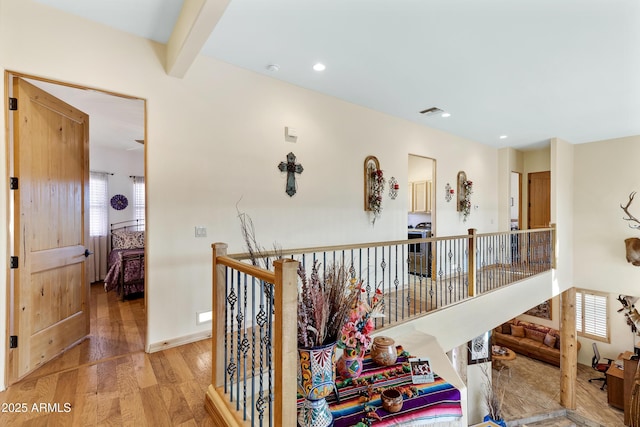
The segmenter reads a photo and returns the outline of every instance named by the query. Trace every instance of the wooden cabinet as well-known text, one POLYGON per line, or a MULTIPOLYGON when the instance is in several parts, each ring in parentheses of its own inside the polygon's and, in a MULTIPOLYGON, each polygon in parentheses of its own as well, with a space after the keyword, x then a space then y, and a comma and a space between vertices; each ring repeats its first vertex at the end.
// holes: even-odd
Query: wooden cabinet
POLYGON ((409 212, 422 213, 430 213, 432 208, 431 193, 432 184, 431 181, 417 181, 409 183, 409 212))
POLYGON ((608 404, 616 408, 623 410, 624 408, 624 371, 613 364, 612 364, 606 373, 607 381, 607 387, 608 404))

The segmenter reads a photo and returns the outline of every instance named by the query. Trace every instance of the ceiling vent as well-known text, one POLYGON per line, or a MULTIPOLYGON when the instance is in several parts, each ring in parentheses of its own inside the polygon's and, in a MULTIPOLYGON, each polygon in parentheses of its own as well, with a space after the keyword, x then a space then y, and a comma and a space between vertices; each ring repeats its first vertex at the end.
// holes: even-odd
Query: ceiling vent
POLYGON ((441 109, 436 107, 432 107, 421 111, 420 110, 420 114, 427 116, 431 116, 440 115, 445 111, 441 109))

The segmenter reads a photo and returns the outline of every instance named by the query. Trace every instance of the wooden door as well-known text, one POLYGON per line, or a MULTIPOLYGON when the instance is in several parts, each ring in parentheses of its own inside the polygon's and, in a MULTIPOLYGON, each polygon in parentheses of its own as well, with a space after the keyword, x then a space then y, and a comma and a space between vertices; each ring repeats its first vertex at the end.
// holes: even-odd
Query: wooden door
POLYGON ((550 198, 551 184, 550 171, 530 173, 528 181, 528 229, 543 228, 549 227, 551 219, 550 216, 550 198))
POLYGON ((17 347, 9 349, 8 383, 13 383, 87 336, 90 330, 89 303, 90 288, 85 270, 85 244, 88 240, 89 164, 89 116, 18 77, 10 81, 13 97, 17 99, 17 110, 10 112, 12 125, 13 173, 18 179, 18 189, 11 192, 13 199, 13 256, 17 257, 17 268, 11 270, 13 278, 10 312, 10 335, 17 335, 17 347))
MULTIPOLYGON (((548 228, 550 225, 550 171, 544 172, 530 173, 528 183, 528 195, 529 199, 528 210, 528 229, 548 228)), ((525 241, 521 242, 527 246, 521 253, 526 253, 529 264, 543 264, 548 262, 551 247, 550 234, 538 233, 535 236, 529 235, 525 241)))

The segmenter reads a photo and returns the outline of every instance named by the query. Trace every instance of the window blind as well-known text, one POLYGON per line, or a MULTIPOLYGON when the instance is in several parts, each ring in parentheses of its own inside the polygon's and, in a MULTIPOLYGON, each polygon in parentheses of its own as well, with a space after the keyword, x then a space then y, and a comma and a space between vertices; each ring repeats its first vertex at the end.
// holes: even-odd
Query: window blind
POLYGON ((144 221, 145 217, 145 182, 144 177, 140 176, 133 176, 133 199, 134 215, 134 219, 144 221))
POLYGON ((586 291, 576 292, 576 299, 577 331, 583 336, 597 339, 608 340, 608 297, 605 295, 586 291))
POLYGON ((578 333, 579 333, 583 331, 582 318, 582 293, 580 292, 576 292, 576 329, 578 333))
POLYGON ((90 236, 107 236, 108 232, 108 174, 101 172, 90 172, 90 204, 89 208, 90 224, 90 236))

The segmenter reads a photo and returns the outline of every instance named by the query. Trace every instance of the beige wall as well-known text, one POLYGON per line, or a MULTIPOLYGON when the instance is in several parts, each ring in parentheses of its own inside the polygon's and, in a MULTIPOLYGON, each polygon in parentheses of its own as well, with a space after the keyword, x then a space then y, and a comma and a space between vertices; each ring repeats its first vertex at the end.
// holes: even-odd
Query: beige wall
MULTIPOLYGON (((623 306, 614 299, 620 294, 640 297, 640 269, 626 262, 624 240, 629 237, 640 237, 640 231, 629 228, 619 204, 627 204, 629 194, 633 191, 640 191, 640 175, 638 167, 640 156, 640 136, 576 145, 574 151, 574 189, 572 193, 564 193, 557 196, 572 198, 574 207, 573 224, 574 234, 572 250, 574 258, 574 283, 576 287, 610 292, 610 322, 611 344, 597 342, 601 355, 614 358, 622 351, 631 349, 640 338, 632 334, 622 314, 615 311, 623 306)), ((591 341, 584 340, 580 359, 582 363, 589 363, 587 359, 592 356, 591 341)), ((636 217, 640 217, 640 200, 636 200, 629 209, 636 217)))
MULTIPOLYGON (((196 312, 211 308, 210 244, 215 241, 229 242, 231 252, 243 250, 236 207, 252 216, 260 242, 269 247, 275 241, 285 248, 406 238, 406 188, 402 186, 396 202, 385 198, 383 215, 373 227, 363 208, 363 160, 368 154, 377 156, 387 177, 394 176, 401 182, 407 182, 407 157, 409 153, 438 159, 437 183, 455 182, 457 172, 464 169, 474 182, 473 203, 479 206, 464 224, 453 203, 438 203, 438 235, 458 235, 471 226, 485 232, 495 231, 497 215, 497 150, 455 136, 369 110, 207 58, 199 57, 183 80, 167 76, 163 68, 165 47, 52 9, 28 0, 0 0, 0 68, 147 99, 146 172, 148 216, 147 225, 148 284, 148 348, 207 335, 210 325, 196 326, 196 312), (292 150, 305 168, 298 180, 298 193, 291 198, 285 194, 285 177, 276 166, 292 150), (300 134, 296 145, 284 141, 284 126, 294 126, 300 134), (194 239, 194 225, 207 226, 208 239, 194 239)), ((6 223, 6 175, 4 156, 0 161, 0 179, 4 181, 0 222, 6 223)), ((0 291, 0 318, 5 319, 5 293, 0 291)), ((0 350, 0 366, 4 366, 4 350, 0 350)), ((0 342, 4 342, 5 328, 0 328, 0 342)), ((443 189, 436 188, 436 197, 443 197, 443 189)), ((0 255, 7 255, 3 245, 0 255)))

